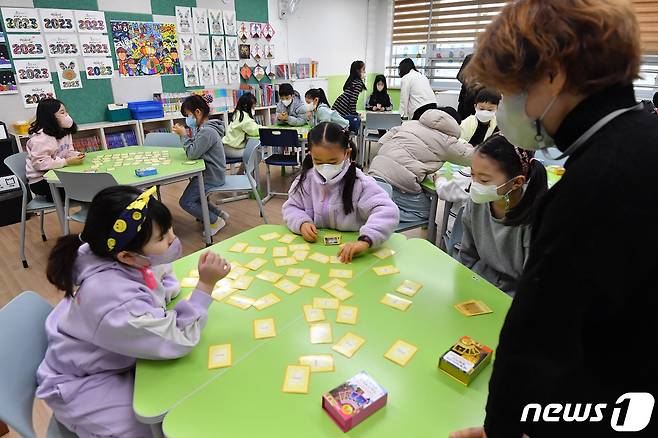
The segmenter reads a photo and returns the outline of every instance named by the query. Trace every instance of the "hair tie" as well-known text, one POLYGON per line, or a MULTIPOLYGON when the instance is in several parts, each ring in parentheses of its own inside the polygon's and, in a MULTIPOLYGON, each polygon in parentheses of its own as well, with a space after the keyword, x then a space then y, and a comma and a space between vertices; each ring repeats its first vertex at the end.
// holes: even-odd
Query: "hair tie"
POLYGON ((139 232, 147 216, 148 204, 152 196, 156 191, 156 187, 154 186, 142 193, 123 210, 115 221, 106 243, 107 248, 110 253, 116 253, 126 246, 139 232))
POLYGON ((523 175, 526 176, 528 175, 531 159, 533 159, 527 151, 518 147, 514 146, 514 149, 520 161, 521 166, 523 175))

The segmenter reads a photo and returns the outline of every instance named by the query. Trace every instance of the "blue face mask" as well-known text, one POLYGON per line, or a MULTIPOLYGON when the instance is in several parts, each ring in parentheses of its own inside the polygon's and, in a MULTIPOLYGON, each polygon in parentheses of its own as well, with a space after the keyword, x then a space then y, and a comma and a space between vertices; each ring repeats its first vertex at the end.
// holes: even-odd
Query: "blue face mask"
POLYGON ((186 125, 194 131, 196 130, 197 126, 196 120, 194 116, 192 115, 190 115, 185 117, 185 121, 186 125))

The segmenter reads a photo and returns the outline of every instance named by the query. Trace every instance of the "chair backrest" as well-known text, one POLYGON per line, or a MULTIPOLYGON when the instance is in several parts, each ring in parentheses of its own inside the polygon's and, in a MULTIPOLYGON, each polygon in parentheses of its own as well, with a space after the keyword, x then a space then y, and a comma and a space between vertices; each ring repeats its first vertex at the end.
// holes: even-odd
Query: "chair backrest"
POLYGON ((552 157, 557 157, 561 155, 561 151, 556 147, 552 147, 545 150, 537 150, 535 153, 534 158, 540 161, 545 165, 558 165, 563 166, 567 159, 568 158, 564 158, 559 160, 557 160, 552 157))
POLYGON ((108 173, 89 173, 71 172, 55 170, 57 176, 63 185, 67 198, 82 202, 91 202, 97 193, 106 188, 118 185, 114 177, 108 173))
POLYGON ((19 180, 21 184, 26 185, 28 184, 28 180, 26 174, 26 168, 27 152, 19 152, 8 157, 4 159, 4 163, 19 180))
POLYGON ((377 178, 374 178, 378 185, 392 198, 393 190, 392 186, 388 183, 384 181, 377 178))
POLYGON ((178 135, 174 133, 166 132, 152 132, 145 135, 144 146, 163 147, 182 147, 183 145, 178 135))
POLYGON ((463 228, 462 217, 464 210, 464 205, 459 210, 457 214, 448 240, 446 244, 446 249, 449 255, 454 258, 457 258, 459 251, 458 247, 461 243, 462 238, 463 234, 463 228))
POLYGON ((282 128, 281 129, 277 128, 273 129, 269 128, 260 128, 259 131, 260 144, 265 147, 290 147, 295 148, 299 147, 299 134, 296 129, 282 128))
POLYGON ((245 163, 245 167, 246 173, 251 182, 252 179, 254 185, 256 176, 255 174, 256 168, 256 160, 258 149, 261 145, 260 139, 252 138, 248 138, 243 155, 243 162, 245 163))
POLYGON ((393 127, 402 125, 401 116, 399 113, 388 113, 368 112, 366 118, 366 122, 365 129, 370 130, 388 130, 393 127))
POLYGON ((34 292, 23 292, 11 301, 0 310, 0 355, 2 359, 2 371, 0 375, 0 418, 7 423, 23 437, 30 438, 35 437, 32 422, 32 413, 35 389, 37 385, 36 378, 36 371, 44 357, 47 345, 47 339, 44 327, 46 318, 52 310, 51 305, 34 292))

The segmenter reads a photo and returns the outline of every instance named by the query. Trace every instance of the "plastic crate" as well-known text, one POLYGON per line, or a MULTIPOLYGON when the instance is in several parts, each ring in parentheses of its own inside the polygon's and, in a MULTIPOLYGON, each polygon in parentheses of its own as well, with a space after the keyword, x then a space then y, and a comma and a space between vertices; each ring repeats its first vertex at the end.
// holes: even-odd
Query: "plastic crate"
POLYGON ((132 114, 133 119, 138 120, 151 119, 156 118, 160 118, 164 116, 163 106, 161 102, 153 101, 140 101, 138 102, 129 102, 128 106, 132 114))
POLYGON ((128 108, 121 108, 123 109, 110 110, 106 108, 106 117, 108 121, 113 122, 117 122, 131 120, 132 118, 131 110, 128 108))

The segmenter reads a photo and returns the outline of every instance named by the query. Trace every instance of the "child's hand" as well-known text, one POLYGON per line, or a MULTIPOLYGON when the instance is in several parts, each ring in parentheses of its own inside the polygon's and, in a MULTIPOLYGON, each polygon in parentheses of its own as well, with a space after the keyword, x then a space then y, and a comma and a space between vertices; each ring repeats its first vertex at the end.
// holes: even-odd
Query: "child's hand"
POLYGON ((308 111, 306 113, 306 117, 308 121, 312 120, 313 114, 312 116, 312 112, 308 111))
POLYGON ((318 235, 317 229, 314 223, 310 222, 306 222, 300 227, 300 231, 303 237, 306 241, 311 243, 316 242, 318 235))
POLYGON ((86 155, 83 154, 73 157, 66 158, 66 161, 67 165, 81 165, 84 160, 85 156, 86 155))
POLYGON ((357 241, 355 242, 348 242, 339 250, 338 256, 342 263, 350 263, 353 258, 361 254, 369 249, 369 244, 364 241, 357 241))
POLYGON ((229 273, 231 268, 230 264, 219 255, 211 251, 207 251, 200 256, 198 264, 199 280, 196 288, 203 292, 211 294, 215 284, 229 273))
POLYGON ((174 133, 180 136, 183 136, 187 134, 186 128, 185 127, 178 123, 177 123, 173 126, 172 130, 174 133))
POLYGON ((483 427, 475 427, 473 428, 465 429, 451 433, 449 437, 452 438, 487 438, 486 434, 483 427))

